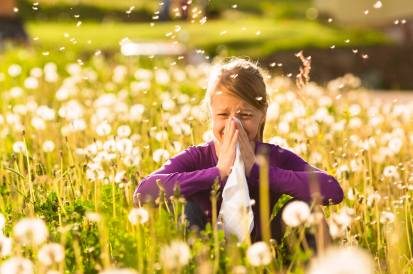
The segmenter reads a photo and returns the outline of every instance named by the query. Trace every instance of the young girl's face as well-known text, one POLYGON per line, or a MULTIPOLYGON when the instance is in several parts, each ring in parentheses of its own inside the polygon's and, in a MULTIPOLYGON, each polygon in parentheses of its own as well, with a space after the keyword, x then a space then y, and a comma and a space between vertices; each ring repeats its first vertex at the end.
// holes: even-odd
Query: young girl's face
POLYGON ((254 139, 257 134, 260 123, 264 121, 266 114, 267 106, 262 110, 258 110, 256 109, 245 101, 237 97, 230 95, 228 90, 224 87, 220 87, 215 90, 211 104, 210 116, 211 116, 213 134, 220 144, 223 145, 223 135, 225 127, 225 121, 230 117, 235 117, 239 119, 248 136, 250 142, 254 139))

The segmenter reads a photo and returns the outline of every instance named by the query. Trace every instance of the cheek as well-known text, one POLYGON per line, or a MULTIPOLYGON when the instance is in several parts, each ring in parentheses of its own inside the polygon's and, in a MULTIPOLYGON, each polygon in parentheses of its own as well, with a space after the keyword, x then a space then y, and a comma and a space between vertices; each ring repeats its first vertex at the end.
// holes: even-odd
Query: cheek
POLYGON ((215 136, 218 140, 221 136, 221 135, 225 128, 225 121, 215 120, 213 120, 212 123, 212 129, 215 136))
POLYGON ((258 127, 253 123, 249 123, 249 121, 243 123, 244 129, 245 130, 247 134, 249 139, 252 140, 255 136, 258 130, 258 127))

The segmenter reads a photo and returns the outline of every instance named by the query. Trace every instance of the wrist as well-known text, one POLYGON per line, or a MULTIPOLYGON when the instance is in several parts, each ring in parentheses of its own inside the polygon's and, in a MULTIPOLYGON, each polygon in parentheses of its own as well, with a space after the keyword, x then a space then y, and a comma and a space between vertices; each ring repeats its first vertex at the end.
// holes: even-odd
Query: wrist
POLYGON ((223 180, 229 176, 224 170, 217 165, 216 167, 218 168, 221 178, 221 180, 223 180))

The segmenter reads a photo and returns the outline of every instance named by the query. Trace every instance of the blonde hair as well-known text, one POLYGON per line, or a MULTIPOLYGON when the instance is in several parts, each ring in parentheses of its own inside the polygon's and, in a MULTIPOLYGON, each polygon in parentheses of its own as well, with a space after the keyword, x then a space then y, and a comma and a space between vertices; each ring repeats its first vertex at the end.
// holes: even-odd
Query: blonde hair
MULTIPOLYGON (((252 61, 236 57, 232 57, 228 58, 216 58, 207 71, 206 76, 208 82, 205 97, 201 103, 201 108, 205 113, 207 115, 209 124, 211 118, 209 114, 215 89, 218 87, 224 87, 233 95, 245 101, 258 110, 263 110, 269 101, 269 95, 266 90, 267 86, 266 84, 267 72, 258 66, 258 62, 254 64, 252 61)), ((266 121, 266 117, 263 122, 259 126, 255 139, 263 143, 263 134, 266 121)))

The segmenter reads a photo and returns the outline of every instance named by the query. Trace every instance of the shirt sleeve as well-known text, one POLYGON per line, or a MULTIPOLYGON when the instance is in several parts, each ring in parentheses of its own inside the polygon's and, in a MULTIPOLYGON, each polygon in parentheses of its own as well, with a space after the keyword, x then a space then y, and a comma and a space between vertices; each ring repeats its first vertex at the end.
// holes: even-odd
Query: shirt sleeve
MULTIPOLYGON (((272 192, 286 194, 299 199, 312 202, 313 198, 310 192, 321 194, 320 200, 317 201, 318 204, 329 205, 329 200, 331 199, 332 204, 338 204, 342 202, 344 195, 342 188, 336 179, 331 175, 311 165, 292 151, 277 146, 272 148, 270 155, 271 158, 269 170, 269 187, 272 192)), ((255 162, 247 179, 248 183, 254 186, 258 186, 259 182, 259 165, 255 162)))
POLYGON ((205 169, 196 170, 201 156, 195 151, 194 147, 189 147, 168 160, 162 167, 142 179, 136 188, 133 197, 135 205, 138 205, 138 201, 136 196, 139 192, 141 195, 141 202, 146 201, 148 195, 153 201, 158 197, 160 191, 156 181, 158 178, 165 189, 165 196, 169 202, 169 197, 173 195, 173 189, 177 180, 179 183, 181 195, 186 198, 201 190, 212 189, 212 188, 217 177, 218 177, 218 183, 221 184, 221 178, 220 173, 217 167, 213 167, 205 169))

